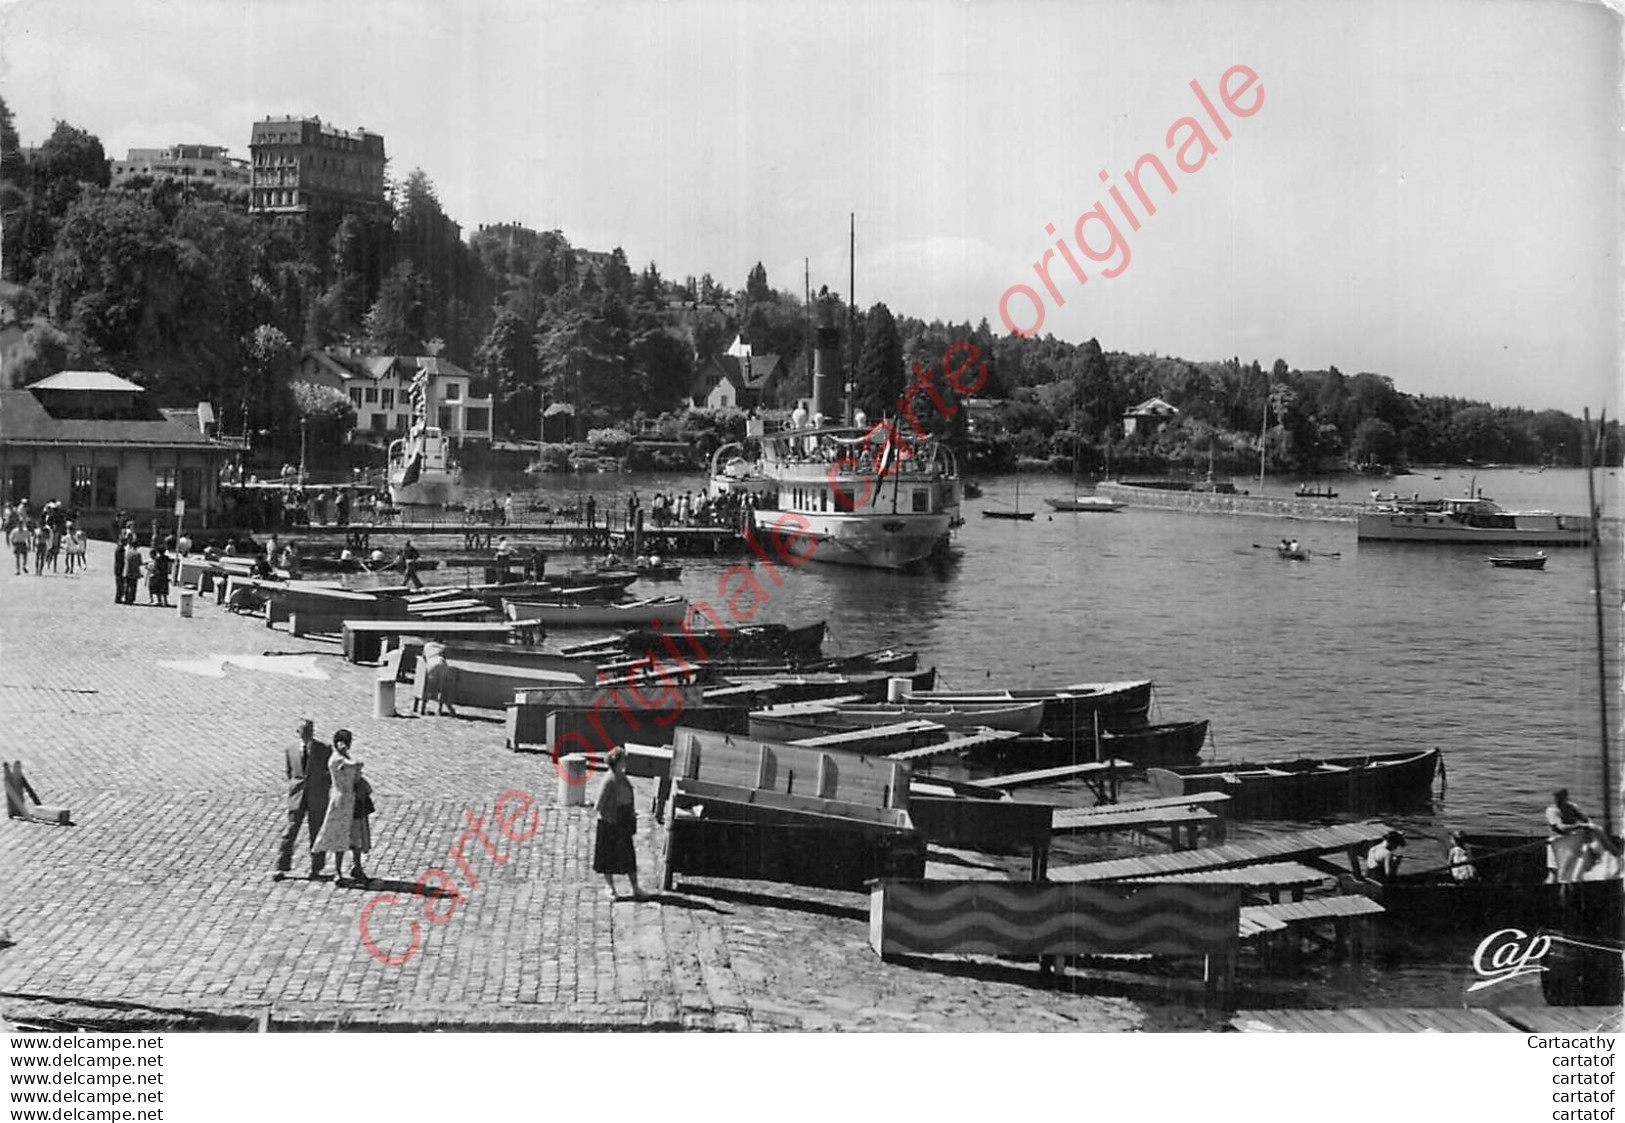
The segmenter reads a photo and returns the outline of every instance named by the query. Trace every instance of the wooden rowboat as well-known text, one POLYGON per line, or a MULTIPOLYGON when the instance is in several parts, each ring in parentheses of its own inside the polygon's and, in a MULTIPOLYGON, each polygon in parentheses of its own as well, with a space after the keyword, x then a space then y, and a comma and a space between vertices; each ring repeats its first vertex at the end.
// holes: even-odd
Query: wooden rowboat
MULTIPOLYGON (((949 729, 961 730, 986 727, 1029 735, 1037 732, 1042 722, 1043 706, 1041 702, 1014 703, 998 707, 979 707, 965 708, 939 704, 882 703, 833 703, 825 707, 797 707, 796 719, 801 722, 831 732, 921 720, 930 721, 949 729)), ((770 708, 765 716, 775 716, 770 708)))
POLYGON ((1100 496, 1085 496, 1081 495, 1068 498, 1046 498, 1044 502, 1054 510, 1064 512, 1114 512, 1125 506, 1124 502, 1100 496))
POLYGON ((1534 570, 1542 570, 1546 562, 1546 556, 1543 551, 1533 555, 1491 556, 1487 559, 1492 566, 1499 568, 1508 568, 1534 570))
POLYGON ((669 596, 638 601, 607 604, 559 603, 519 600, 502 598, 504 611, 511 621, 541 621, 548 629, 597 628, 631 629, 656 625, 665 627, 680 624, 686 617, 689 602, 683 597, 669 596))
POLYGON ((1222 792, 1231 796, 1230 811, 1237 818, 1302 819, 1343 812, 1366 813, 1426 804, 1430 800, 1432 781, 1442 759, 1438 748, 1433 750, 1255 763, 1241 762, 1149 769, 1146 776, 1161 797, 1178 797, 1200 792, 1222 792))
POLYGON ((1045 703, 1042 733, 1070 742, 1093 738, 1097 730, 1117 732, 1146 727, 1153 681, 1147 679, 1075 684, 1053 688, 976 691, 914 691, 905 697, 904 701, 940 703, 960 707, 975 705, 996 706, 1016 702, 1041 701, 1045 703))
POLYGON ((988 509, 982 509, 982 515, 987 518, 1017 521, 1031 521, 1035 516, 1035 512, 1031 511, 988 509))
POLYGON ((1024 771, 1115 759, 1130 762, 1136 769, 1197 763, 1207 738, 1209 721, 1200 720, 1148 725, 1143 728, 1118 733, 1102 730, 1098 746, 1092 736, 1069 740, 1060 738, 1028 739, 992 743, 972 749, 967 757, 970 762, 1004 771, 1024 771))

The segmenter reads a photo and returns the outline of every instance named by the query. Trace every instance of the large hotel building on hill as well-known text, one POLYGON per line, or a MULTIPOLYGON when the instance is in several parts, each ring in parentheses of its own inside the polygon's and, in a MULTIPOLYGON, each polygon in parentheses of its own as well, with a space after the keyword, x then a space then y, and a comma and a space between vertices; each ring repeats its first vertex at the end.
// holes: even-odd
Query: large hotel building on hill
POLYGON ((250 212, 293 219, 321 213, 388 213, 385 180, 386 155, 382 136, 359 129, 347 132, 323 123, 319 118, 284 117, 261 120, 252 125, 250 212))

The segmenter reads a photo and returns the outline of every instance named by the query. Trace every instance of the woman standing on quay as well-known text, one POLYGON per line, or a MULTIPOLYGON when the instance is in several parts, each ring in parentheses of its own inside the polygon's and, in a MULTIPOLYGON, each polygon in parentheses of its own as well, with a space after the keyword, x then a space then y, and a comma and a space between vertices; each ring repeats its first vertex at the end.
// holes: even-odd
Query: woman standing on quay
MULTIPOLYGON (((331 783, 327 812, 320 830, 311 845, 312 852, 333 852, 335 872, 342 871, 343 851, 351 849, 353 857, 349 880, 363 885, 369 879, 362 867, 361 853, 371 850, 370 815, 373 810, 370 786, 362 776, 362 763, 351 758, 352 733, 346 729, 339 729, 333 736, 329 768, 331 783)), ((342 875, 337 878, 336 884, 343 884, 342 875)))
POLYGON ((619 899, 614 880, 616 874, 626 874, 631 884, 633 899, 641 900, 645 898, 638 884, 634 843, 636 826, 635 793, 625 772, 626 749, 618 746, 608 754, 609 773, 600 789, 596 806, 597 818, 593 863, 593 870, 604 875, 610 897, 619 899))

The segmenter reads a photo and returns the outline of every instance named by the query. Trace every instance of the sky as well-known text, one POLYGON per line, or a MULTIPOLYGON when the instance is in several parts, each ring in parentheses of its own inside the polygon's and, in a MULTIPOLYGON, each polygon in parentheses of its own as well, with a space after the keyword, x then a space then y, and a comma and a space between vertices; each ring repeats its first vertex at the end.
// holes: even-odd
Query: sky
POLYGON ((848 216, 856 214, 856 301, 927 319, 1014 324, 1048 334, 1118 350, 1389 374, 1401 390, 1537 408, 1620 410, 1618 220, 1621 33, 1618 15, 1602 5, 1561 0, 1090 2, 923 0, 914 3, 640 2, 593 4, 495 0, 0 0, 0 89, 26 145, 42 142, 58 118, 95 132, 111 155, 176 143, 223 144, 245 158, 253 120, 303 114, 383 134, 393 178, 422 167, 465 234, 493 221, 562 230, 577 247, 624 250, 636 269, 653 260, 668 279, 707 273, 734 289, 759 260, 775 287, 800 294, 807 261, 814 286, 847 293, 848 216), (1173 193, 1140 158, 1150 152, 1169 170, 1173 193), (1125 176, 1138 165, 1152 214, 1125 176), (1230 135, 1224 138, 1191 82, 1196 81, 1230 135))

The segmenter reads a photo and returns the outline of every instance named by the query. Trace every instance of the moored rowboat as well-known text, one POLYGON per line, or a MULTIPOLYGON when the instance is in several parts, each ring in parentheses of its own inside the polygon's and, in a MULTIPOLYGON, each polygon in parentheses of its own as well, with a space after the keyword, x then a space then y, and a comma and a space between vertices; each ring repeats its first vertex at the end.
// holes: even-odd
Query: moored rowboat
POLYGON ((1546 556, 1543 551, 1533 555, 1491 556, 1487 559, 1492 566, 1499 568, 1510 568, 1534 570, 1543 569, 1546 561, 1546 556))
POLYGON ((1441 762, 1439 749, 1433 750, 1255 763, 1241 762, 1149 769, 1146 776, 1161 797, 1184 796, 1199 792, 1222 792, 1231 796, 1230 810, 1235 817, 1300 819, 1341 812, 1364 813, 1424 804, 1430 799, 1432 780, 1441 762))
POLYGON ((1056 511, 1071 512, 1096 512, 1103 513, 1116 511, 1125 506, 1124 502, 1100 496, 1080 495, 1068 498, 1046 498, 1044 502, 1056 511))
POLYGON ((503 610, 511 621, 541 621, 548 629, 593 628, 604 627, 630 629, 653 626, 675 626, 685 619, 688 609, 688 601, 681 597, 671 596, 630 602, 607 604, 550 603, 503 598, 503 610))
POLYGON ((1147 679, 1092 683, 1079 683, 1053 688, 976 691, 914 691, 905 696, 904 701, 938 703, 959 707, 1008 705, 1014 702, 1042 701, 1045 705, 1041 730, 1046 734, 1070 742, 1095 736, 1096 729, 1115 732, 1143 728, 1146 724, 1153 681, 1147 679))

